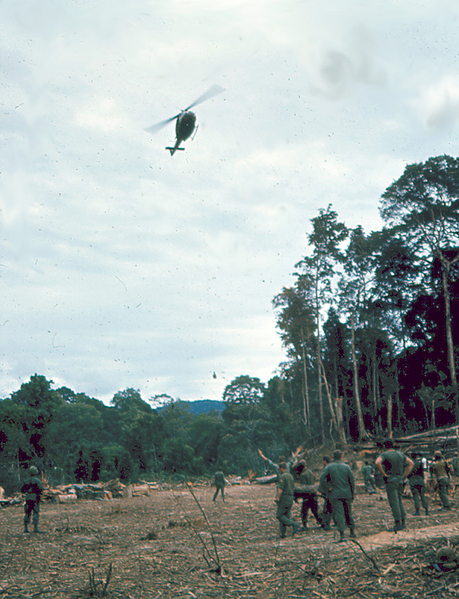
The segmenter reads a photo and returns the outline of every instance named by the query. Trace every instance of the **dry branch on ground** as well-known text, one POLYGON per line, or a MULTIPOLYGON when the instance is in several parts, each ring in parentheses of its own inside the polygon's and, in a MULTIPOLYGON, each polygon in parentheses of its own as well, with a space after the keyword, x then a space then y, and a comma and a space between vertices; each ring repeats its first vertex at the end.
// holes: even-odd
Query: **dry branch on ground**
MULTIPOLYGON (((170 599, 210 597, 281 599, 303 597, 379 599, 384 598, 453 597, 459 594, 459 573, 457 569, 444 570, 434 565, 438 549, 447 545, 459 549, 459 526, 455 510, 440 513, 434 504, 428 517, 409 517, 407 531, 400 534, 389 533, 388 529, 392 523, 387 501, 379 501, 378 497, 359 494, 354 503, 359 542, 336 543, 335 532, 324 532, 311 521, 308 532, 280 540, 275 519, 274 488, 270 486, 241 484, 227 489, 226 502, 212 502, 213 490, 208 486, 193 486, 196 501, 185 486, 171 490, 153 490, 150 495, 106 501, 79 500, 74 504, 43 504, 40 526, 46 532, 42 535, 22 534, 22 508, 14 506, 0 511, 0 599, 44 598, 86 599, 101 596, 111 599, 170 599), (214 551, 214 543, 220 571, 203 548, 214 551)), ((412 512, 411 500, 406 499, 407 514, 412 512)), ((299 506, 294 506, 294 517, 299 518, 299 506)))

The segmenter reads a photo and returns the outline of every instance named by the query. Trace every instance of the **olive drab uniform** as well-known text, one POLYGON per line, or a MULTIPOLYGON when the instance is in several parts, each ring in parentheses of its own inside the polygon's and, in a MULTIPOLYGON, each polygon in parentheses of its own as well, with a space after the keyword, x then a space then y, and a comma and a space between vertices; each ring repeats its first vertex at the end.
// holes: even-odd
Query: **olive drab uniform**
POLYGON ((292 505, 293 505, 294 480, 292 475, 288 472, 280 472, 277 484, 277 488, 283 490, 277 502, 277 510, 276 517, 279 522, 280 537, 285 538, 286 528, 288 526, 292 526, 295 534, 296 530, 296 525, 290 517, 292 505))
POLYGON ((448 493, 449 489, 449 474, 450 470, 448 465, 444 459, 440 457, 435 457, 435 459, 432 463, 430 467, 430 471, 436 477, 438 493, 442 504, 442 509, 449 510, 451 509, 448 493))
POLYGON ((220 491, 222 497, 223 503, 225 500, 224 491, 226 480, 225 482, 225 477, 223 472, 219 471, 214 474, 214 481, 216 489, 216 490, 213 497, 213 501, 216 501, 217 496, 219 491, 220 491))
POLYGON ((384 470, 387 475, 385 481, 387 498, 391 509, 395 524, 395 530, 402 530, 405 526, 406 516, 402 500, 403 490, 404 472, 406 460, 406 456, 401 452, 394 450, 389 450, 382 453, 380 456, 384 470))
POLYGON ((420 506, 421 502, 427 516, 428 514, 428 505, 425 493, 426 487, 424 477, 424 469, 422 459, 418 457, 414 461, 414 465, 412 470, 408 477, 410 488, 414 502, 415 510, 414 515, 420 515, 420 506))
POLYGON ((329 499, 331 503, 333 517, 342 541, 346 524, 350 529, 351 533, 351 537, 355 537, 354 522, 352 515, 352 502, 354 498, 355 484, 352 472, 349 466, 340 460, 335 460, 326 467, 322 473, 320 479, 320 484, 321 488, 330 488, 329 499))
POLYGON ((458 456, 456 453, 452 460, 453 475, 457 477, 459 477, 459 461, 458 456))
POLYGON ((301 471, 297 470, 298 473, 296 479, 301 487, 294 490, 294 498, 296 502, 300 497, 302 500, 301 516, 302 516, 303 529, 307 530, 307 522, 309 509, 310 509, 318 524, 322 525, 322 520, 319 514, 319 509, 317 499, 317 491, 311 487, 315 484, 315 477, 311 470, 310 470, 300 462, 302 467, 301 471))
POLYGON ((364 480, 365 488, 368 494, 375 494, 376 490, 375 481, 373 476, 374 472, 373 468, 370 464, 366 464, 361 470, 364 480))
POLYGON ((29 475, 25 480, 23 485, 21 488, 21 493, 25 494, 24 517, 24 532, 28 532, 28 525, 32 515, 32 520, 34 527, 34 532, 39 532, 38 526, 39 516, 39 506, 43 489, 42 481, 37 477, 38 469, 33 466, 29 468, 29 475))

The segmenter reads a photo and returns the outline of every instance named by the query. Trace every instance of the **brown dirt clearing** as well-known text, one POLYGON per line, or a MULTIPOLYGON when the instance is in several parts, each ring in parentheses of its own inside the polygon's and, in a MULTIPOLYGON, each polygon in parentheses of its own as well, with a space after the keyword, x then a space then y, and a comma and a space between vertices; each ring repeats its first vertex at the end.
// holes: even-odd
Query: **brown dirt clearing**
MULTIPOLYGON (((278 539, 278 527, 275 519, 274 486, 244 485, 227 487, 226 502, 212 502, 213 488, 206 486, 192 487, 211 528, 187 487, 152 492, 150 496, 108 501, 79 500, 76 504, 41 504, 40 524, 44 534, 22 534, 23 508, 14 506, 0 510, 0 598, 17 599, 47 598, 84 599, 101 596, 110 599, 170 599, 209 597, 310 598, 385 597, 450 597, 459 595, 459 568, 446 572, 438 571, 431 565, 436 549, 449 543, 454 548, 459 545, 459 523, 456 508, 449 512, 438 512, 439 504, 430 499, 430 516, 414 517, 412 499, 406 499, 405 506, 408 515, 407 530, 396 534, 388 532, 393 523, 387 501, 359 493, 353 505, 358 544, 352 542, 336 543, 337 532, 323 532, 309 514, 309 531, 282 540, 278 539)), ((294 519, 300 520, 300 504, 293 508, 294 519)))

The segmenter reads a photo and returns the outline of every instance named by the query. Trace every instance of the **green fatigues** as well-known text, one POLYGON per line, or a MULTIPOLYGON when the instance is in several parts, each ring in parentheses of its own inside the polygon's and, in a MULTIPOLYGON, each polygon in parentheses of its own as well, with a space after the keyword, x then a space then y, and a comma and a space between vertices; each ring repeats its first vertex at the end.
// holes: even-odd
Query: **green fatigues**
MULTIPOLYGON (((275 472, 279 479, 280 476, 280 472, 278 464, 267 458, 266 457, 266 461, 269 467, 271 467, 275 472)), ((287 464, 286 462, 287 467, 287 471, 290 473, 291 472, 291 468, 293 464, 294 459, 291 459, 287 464)))
MULTIPOLYGON (((301 511, 303 526, 305 530, 307 527, 308 512, 310 508, 316 520, 319 524, 323 523, 318 511, 317 493, 312 493, 303 498, 301 511)), ((311 470, 305 468, 299 476, 298 480, 301 486, 309 486, 314 485, 315 481, 315 477, 311 470)))
POLYGON ((430 468, 431 473, 435 475, 437 482, 437 486, 440 499, 443 507, 450 508, 449 498, 448 494, 449 490, 449 468, 445 461, 443 459, 439 460, 435 460, 432 464, 430 468))
POLYGON ((459 477, 459 461, 458 457, 455 456, 452 461, 453 472, 454 476, 459 477))
POLYGON ((319 480, 319 487, 318 491, 324 498, 324 502, 321 515, 321 527, 330 530, 330 523, 332 515, 332 506, 329 498, 330 490, 328 483, 322 479, 322 474, 319 480))
POLYGON ((366 490, 369 494, 374 494, 376 491, 375 482, 373 476, 373 469, 371 465, 365 465, 362 469, 363 479, 364 477, 364 482, 366 490))
POLYGON ((349 466, 343 462, 336 461, 329 464, 322 473, 320 479, 321 488, 330 488, 329 499, 331 503, 333 516, 336 526, 342 538, 347 524, 353 534, 354 530, 354 521, 352 515, 352 503, 354 496, 354 490, 355 486, 353 474, 349 466))
POLYGON ((225 477, 223 472, 219 471, 214 474, 214 480, 216 488, 216 490, 213 497, 213 501, 216 501, 217 496, 219 491, 220 491, 223 501, 225 501, 224 495, 225 481, 225 477))
POLYGON ((406 516, 402 500, 403 490, 404 471, 406 459, 404 454, 395 450, 391 450, 382 453, 380 457, 382 461, 383 468, 388 476, 385 480, 387 497, 395 523, 395 528, 401 528, 405 526, 405 522, 406 516))
POLYGON ((287 526, 294 526, 294 522, 290 519, 291 510, 293 503, 294 480, 292 475, 288 472, 285 472, 279 475, 277 486, 278 489, 282 489, 282 493, 278 501, 276 517, 279 521, 280 536, 284 539, 287 526))
POLYGON ((29 476, 25 481, 21 489, 21 493, 25 494, 24 517, 24 527, 26 532, 31 518, 32 516, 32 522, 35 530, 38 530, 39 512, 39 506, 43 489, 43 485, 40 479, 35 476, 29 476))
POLYGON ((409 475, 409 482, 410 488, 413 498, 415 509, 415 513, 419 515, 420 505, 421 502, 427 514, 428 510, 428 506, 427 499, 425 495, 425 486, 423 465, 421 459, 416 459, 414 463, 413 469, 409 475))

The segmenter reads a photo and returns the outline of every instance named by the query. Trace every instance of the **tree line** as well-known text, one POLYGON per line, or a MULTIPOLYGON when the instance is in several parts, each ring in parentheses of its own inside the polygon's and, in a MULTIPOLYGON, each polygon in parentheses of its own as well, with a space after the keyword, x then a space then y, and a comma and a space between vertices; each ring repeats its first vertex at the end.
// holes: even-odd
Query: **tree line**
POLYGON ((262 470, 257 448, 274 457, 300 444, 310 449, 330 440, 343 444, 400 432, 411 432, 459 422, 459 396, 457 376, 459 329, 459 159, 443 156, 408 166, 402 176, 387 188, 379 203, 383 227, 366 233, 361 226, 349 229, 330 204, 311 220, 305 255, 296 263, 293 284, 282 289, 272 302, 276 321, 285 351, 285 360, 279 365, 277 375, 266 383, 248 374, 236 377, 224 390, 225 411, 193 416, 180 401, 171 401, 162 409, 155 409, 133 388, 116 393, 109 405, 64 387, 52 390, 52 382, 37 374, 0 403, 0 479, 3 487, 16 488, 21 468, 34 462, 55 482, 88 481, 118 477, 125 481, 164 476, 202 476, 219 469, 238 474, 262 470))

